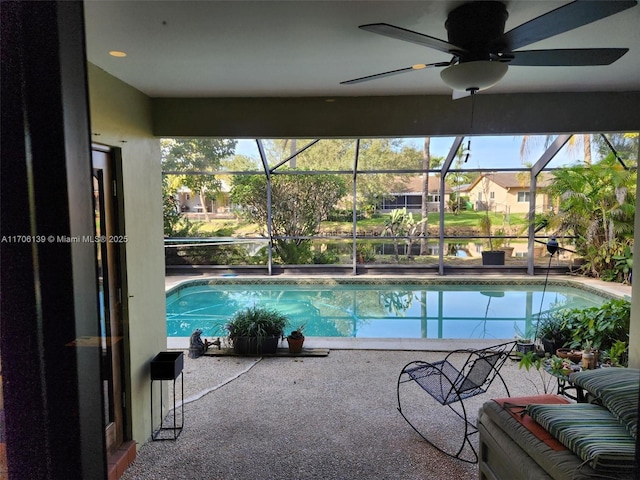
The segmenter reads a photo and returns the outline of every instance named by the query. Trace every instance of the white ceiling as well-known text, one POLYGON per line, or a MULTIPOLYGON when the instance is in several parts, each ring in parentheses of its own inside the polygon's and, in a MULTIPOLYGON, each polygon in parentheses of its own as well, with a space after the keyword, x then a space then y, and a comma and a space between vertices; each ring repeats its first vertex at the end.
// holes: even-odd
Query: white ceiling
MULTIPOLYGON (((465 1, 137 1, 85 0, 87 51, 89 61, 151 97, 279 97, 448 94, 451 90, 440 80, 439 69, 420 70, 355 85, 339 85, 340 81, 423 63, 449 61, 450 57, 435 50, 357 29, 360 24, 385 22, 446 40, 445 20, 448 12, 465 1), (128 57, 116 59, 107 54, 111 50, 125 51, 128 57)), ((555 48, 628 47, 630 52, 610 66, 582 67, 511 67, 504 79, 486 93, 573 91, 640 91, 640 6, 630 9, 577 29, 528 46, 524 50, 555 48)), ((569 2, 563 1, 512 1, 505 2, 509 13, 505 31, 569 2)))

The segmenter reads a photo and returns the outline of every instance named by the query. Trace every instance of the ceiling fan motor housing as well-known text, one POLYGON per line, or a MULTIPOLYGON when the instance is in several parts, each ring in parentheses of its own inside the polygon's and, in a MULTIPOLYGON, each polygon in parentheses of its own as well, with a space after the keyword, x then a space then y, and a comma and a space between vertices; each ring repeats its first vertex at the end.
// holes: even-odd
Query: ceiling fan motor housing
POLYGON ((458 58, 460 63, 481 60, 489 60, 503 49, 498 46, 492 45, 492 41, 497 39, 503 35, 508 14, 506 7, 502 2, 490 1, 480 1, 464 4, 450 12, 445 23, 445 27, 448 33, 448 42, 466 50, 461 52, 454 51, 450 52, 458 58))

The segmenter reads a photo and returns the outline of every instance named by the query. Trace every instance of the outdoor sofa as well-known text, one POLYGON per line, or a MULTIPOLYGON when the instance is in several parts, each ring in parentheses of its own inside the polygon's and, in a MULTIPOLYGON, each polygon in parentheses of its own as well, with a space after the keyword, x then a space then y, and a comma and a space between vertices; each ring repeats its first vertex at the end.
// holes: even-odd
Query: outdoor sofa
POLYGON ((490 400, 481 407, 478 420, 480 458, 479 463, 479 478, 485 480, 551 479, 560 480, 605 479, 639 479, 635 455, 637 437, 640 370, 623 368, 603 368, 573 373, 569 380, 584 391, 587 403, 570 403, 563 397, 551 395, 490 400))

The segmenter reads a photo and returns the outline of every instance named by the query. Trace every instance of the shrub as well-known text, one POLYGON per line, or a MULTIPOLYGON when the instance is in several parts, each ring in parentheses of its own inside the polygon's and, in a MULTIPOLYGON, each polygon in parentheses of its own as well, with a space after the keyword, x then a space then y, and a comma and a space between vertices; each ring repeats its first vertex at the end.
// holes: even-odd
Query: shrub
POLYGON ((608 350, 618 341, 628 342, 631 303, 624 299, 613 299, 601 305, 582 309, 563 309, 560 314, 564 316, 562 328, 572 331, 571 348, 578 348, 588 342, 596 349, 608 350))

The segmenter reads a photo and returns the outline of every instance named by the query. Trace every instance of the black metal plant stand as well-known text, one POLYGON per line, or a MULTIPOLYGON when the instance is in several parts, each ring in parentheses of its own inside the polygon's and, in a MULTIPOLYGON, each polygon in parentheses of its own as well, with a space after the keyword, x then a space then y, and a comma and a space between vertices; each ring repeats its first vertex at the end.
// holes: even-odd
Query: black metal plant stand
POLYGON ((184 424, 184 380, 182 371, 184 364, 183 352, 161 352, 152 359, 150 368, 151 382, 151 412, 152 440, 156 441, 167 440, 176 440, 182 431, 184 424), (153 388, 155 380, 162 381, 173 380, 173 426, 164 426, 164 418, 162 414, 163 396, 163 387, 161 382, 160 386, 160 407, 161 415, 159 428, 153 431, 154 420, 153 405, 153 388), (181 376, 181 406, 180 421, 178 425, 178 413, 176 409, 176 380, 181 376), (171 432, 170 436, 162 436, 163 432, 171 432))

